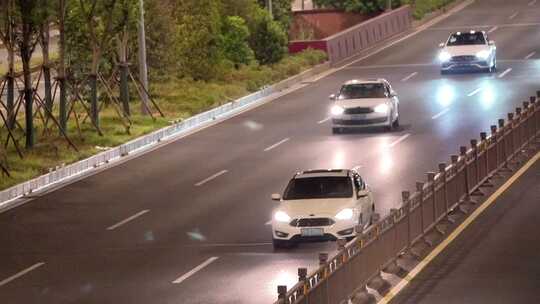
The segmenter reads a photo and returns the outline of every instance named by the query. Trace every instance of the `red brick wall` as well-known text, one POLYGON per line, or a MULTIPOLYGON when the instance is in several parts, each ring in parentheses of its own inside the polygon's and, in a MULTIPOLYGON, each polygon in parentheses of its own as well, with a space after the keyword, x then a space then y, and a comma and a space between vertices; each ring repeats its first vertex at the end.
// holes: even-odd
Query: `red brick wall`
POLYGON ((370 18, 371 17, 355 13, 349 13, 336 10, 311 10, 309 11, 301 11, 293 12, 293 20, 290 33, 291 40, 304 40, 309 39, 313 40, 322 39, 344 30, 370 18))

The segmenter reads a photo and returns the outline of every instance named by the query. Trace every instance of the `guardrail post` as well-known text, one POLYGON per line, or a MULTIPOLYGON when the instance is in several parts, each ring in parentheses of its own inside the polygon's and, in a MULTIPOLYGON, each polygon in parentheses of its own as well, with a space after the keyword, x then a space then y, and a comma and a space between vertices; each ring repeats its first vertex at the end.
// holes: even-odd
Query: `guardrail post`
POLYGON ((327 277, 327 272, 328 268, 327 265, 328 257, 328 253, 319 253, 319 266, 323 268, 323 270, 322 275, 321 273, 318 279, 319 280, 321 280, 327 277))
POLYGON ((514 113, 508 113, 507 115, 508 123, 510 130, 510 145, 511 143, 510 152, 508 156, 507 154, 507 160, 509 155, 511 159, 515 153, 514 140, 514 131, 515 133, 514 126, 514 113))
MULTIPOLYGON (((479 158, 479 148, 478 141, 475 139, 471 139, 470 144, 471 142, 471 146, 473 153, 474 157, 475 171, 475 180, 478 185, 480 181, 479 167, 480 169, 479 158)), ((476 196, 481 196, 485 194, 477 187, 475 186, 472 186, 477 188, 471 194, 471 195, 476 196)))
POLYGON ((298 268, 298 278, 299 282, 303 284, 302 293, 301 295, 303 295, 307 294, 308 287, 307 284, 307 268, 298 268))
MULTIPOLYGON (((498 134, 498 130, 496 125, 491 125, 490 128, 492 141, 496 142, 495 143, 495 162, 496 166, 495 167, 495 172, 490 176, 492 177, 496 177, 498 178, 502 176, 498 173, 498 169, 499 167, 501 162, 499 152, 499 148, 500 142, 498 134)), ((488 174, 490 173, 489 171, 488 174)))
POLYGON ((407 246, 409 249, 412 243, 411 236, 411 225, 410 214, 411 208, 409 199, 410 197, 410 192, 408 191, 402 191, 402 199, 404 208, 405 208, 407 220, 407 240, 408 246, 407 246))
POLYGON ((449 209, 448 196, 447 178, 446 169, 446 163, 439 163, 438 167, 440 176, 442 177, 443 181, 442 180, 443 186, 443 195, 445 210, 445 217, 448 218, 449 209))
POLYGON ((485 155, 484 158, 484 162, 485 176, 485 181, 482 186, 489 187, 493 187, 493 184, 490 182, 489 177, 490 179, 489 172, 489 144, 487 141, 487 133, 485 132, 481 132, 480 135, 482 145, 481 145, 485 155))
POLYGON ((470 194, 470 188, 469 183, 470 185, 470 179, 467 161, 467 149, 465 146, 461 146, 460 149, 460 155, 463 159, 465 164, 464 168, 465 184, 465 194, 466 192, 465 202, 474 204, 475 202, 471 199, 470 194))
POLYGON ((428 182, 430 183, 431 193, 432 193, 433 207, 433 220, 435 226, 436 224, 438 219, 437 218, 437 207, 436 192, 435 177, 436 173, 434 172, 428 172, 427 175, 428 182))
POLYGON ((420 204, 419 209, 420 207, 421 221, 421 233, 423 236, 425 232, 424 217, 424 210, 423 206, 424 200, 424 193, 423 189, 424 183, 422 182, 416 182, 416 192, 417 190, 420 194, 420 204))
POLYGON ((277 287, 278 295, 278 301, 281 300, 283 300, 279 303, 285 304, 289 304, 288 301, 286 294, 287 294, 287 286, 285 285, 280 285, 277 287))

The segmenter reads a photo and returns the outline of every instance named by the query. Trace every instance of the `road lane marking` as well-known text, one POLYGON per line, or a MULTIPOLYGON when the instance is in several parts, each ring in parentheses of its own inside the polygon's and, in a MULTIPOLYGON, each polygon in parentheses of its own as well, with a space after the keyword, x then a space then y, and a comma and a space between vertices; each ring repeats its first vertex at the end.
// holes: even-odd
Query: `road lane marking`
POLYGON ((199 182, 195 184, 195 186, 199 186, 203 185, 208 182, 228 172, 228 170, 223 170, 219 172, 199 182))
POLYGON ((150 211, 151 210, 145 209, 147 210, 143 210, 138 213, 131 216, 122 221, 118 222, 118 223, 111 226, 106 229, 109 230, 113 230, 135 219, 141 216, 150 211))
POLYGON ((408 133, 400 137, 396 140, 388 145, 388 147, 393 147, 395 146, 406 139, 412 134, 408 133))
POLYGON ((406 77, 401 80, 403 82, 405 82, 416 76, 418 73, 419 72, 414 72, 412 73, 406 77))
POLYGON ((12 276, 1 281, 0 282, 0 287, 5 285, 14 280, 34 270, 44 265, 46 263, 42 262, 39 262, 28 268, 12 276))
POLYGON ((508 19, 510 19, 510 20, 515 18, 518 14, 520 12, 516 12, 514 13, 511 15, 510 15, 508 19))
POLYGON ((272 224, 272 220, 270 220, 266 222, 265 225, 271 225, 272 224))
POLYGON ((181 283, 198 272, 199 271, 206 267, 213 262, 219 258, 217 257, 211 257, 201 264, 194 268, 190 271, 180 277, 172 282, 174 284, 179 284, 181 283))
POLYGON ((481 91, 482 91, 482 88, 477 88, 477 89, 473 91, 466 96, 471 97, 475 95, 481 91))
POLYGON ((522 175, 537 161, 540 159, 540 152, 539 152, 521 168, 480 206, 453 232, 427 256, 416 266, 411 270, 407 276, 403 279, 384 296, 377 304, 387 304, 401 291, 433 260, 455 239, 480 215, 495 202, 498 197, 502 194, 522 175))
POLYGON ((498 28, 498 26, 495 26, 489 30, 488 33, 491 33, 497 30, 498 28))
POLYGON ((532 6, 536 4, 537 0, 533 0, 529 2, 528 5, 528 6, 532 6))
POLYGON ((332 117, 328 117, 326 118, 325 118, 317 122, 319 124, 325 123, 326 122, 330 120, 331 118, 332 117))
POLYGON ((286 138, 282 140, 264 149, 264 152, 270 151, 271 150, 286 142, 290 140, 290 138, 286 138))
POLYGON ((448 112, 451 109, 447 108, 443 110, 437 114, 433 116, 432 117, 433 121, 434 120, 442 116, 448 112))
POLYGON ((535 51, 534 51, 530 53, 523 59, 527 60, 534 56, 536 53, 535 51))
POLYGON ((512 68, 507 68, 505 71, 498 75, 498 78, 502 78, 510 72, 512 71, 512 68))

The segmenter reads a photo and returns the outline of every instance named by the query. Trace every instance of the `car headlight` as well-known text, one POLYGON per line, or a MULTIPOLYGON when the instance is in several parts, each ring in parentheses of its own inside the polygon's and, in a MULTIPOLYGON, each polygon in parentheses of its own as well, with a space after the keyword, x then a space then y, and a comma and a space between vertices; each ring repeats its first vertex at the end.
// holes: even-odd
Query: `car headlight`
POLYGON ((483 59, 484 60, 488 58, 490 54, 490 52, 486 50, 483 50, 476 53, 476 57, 480 59, 483 59))
POLYGON ((291 220, 290 216, 288 215, 283 211, 277 211, 274 215, 274 219, 279 222, 290 222, 291 220))
POLYGON ((336 116, 340 115, 344 113, 344 108, 340 106, 336 105, 335 105, 333 106, 332 106, 331 110, 331 114, 335 116, 336 116))
POLYGON ((339 220, 347 220, 352 218, 354 213, 352 209, 350 208, 345 208, 335 215, 335 218, 339 220))
POLYGON ((374 109, 375 112, 378 113, 387 113, 389 109, 389 106, 386 104, 379 104, 381 105, 377 105, 374 109))
POLYGON ((451 55, 447 52, 446 51, 442 51, 440 52, 438 57, 441 62, 446 62, 450 60, 451 59, 451 55))

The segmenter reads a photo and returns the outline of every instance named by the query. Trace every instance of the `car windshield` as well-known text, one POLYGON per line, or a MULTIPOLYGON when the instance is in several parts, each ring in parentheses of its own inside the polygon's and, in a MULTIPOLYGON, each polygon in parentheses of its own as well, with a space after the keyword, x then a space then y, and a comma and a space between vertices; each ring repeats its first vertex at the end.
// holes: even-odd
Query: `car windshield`
POLYGON ((363 84, 352 84, 344 85, 341 89, 338 99, 350 99, 373 98, 387 98, 386 91, 384 84, 379 83, 365 83, 363 84))
POLYGON ((476 33, 456 33, 451 35, 448 41, 447 45, 449 46, 470 45, 481 45, 486 43, 483 33, 479 32, 474 32, 476 33))
POLYGON ((353 196, 351 179, 348 177, 331 176, 333 177, 321 177, 299 178, 292 179, 289 183, 286 189, 283 197, 285 200, 308 199, 331 198, 348 198, 353 196))

